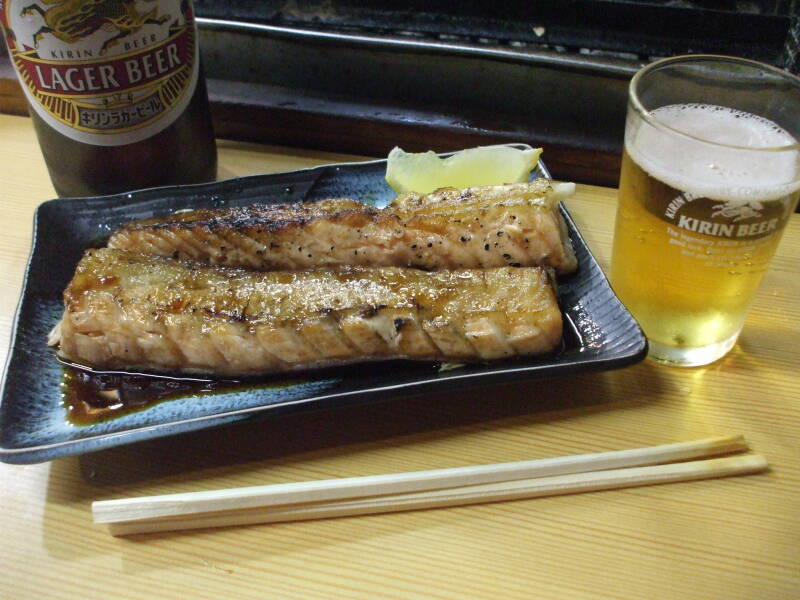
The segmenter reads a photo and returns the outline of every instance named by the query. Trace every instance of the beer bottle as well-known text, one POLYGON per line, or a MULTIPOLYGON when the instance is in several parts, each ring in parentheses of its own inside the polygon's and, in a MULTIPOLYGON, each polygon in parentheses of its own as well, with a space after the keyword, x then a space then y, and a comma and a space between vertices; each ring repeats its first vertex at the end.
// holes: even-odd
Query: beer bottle
POLYGON ((0 0, 0 15, 10 55, 29 105, 29 110, 54 187, 60 196, 90 196, 163 185, 203 182, 215 180, 217 156, 204 78, 200 68, 195 21, 191 0, 0 0))

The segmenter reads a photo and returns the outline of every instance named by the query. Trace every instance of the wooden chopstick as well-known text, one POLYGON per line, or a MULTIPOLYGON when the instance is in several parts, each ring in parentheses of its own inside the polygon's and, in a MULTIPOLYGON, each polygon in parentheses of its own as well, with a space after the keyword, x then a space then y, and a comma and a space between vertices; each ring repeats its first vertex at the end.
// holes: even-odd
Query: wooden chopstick
POLYGON ((665 463, 743 451, 749 448, 741 435, 723 437, 644 448, 516 462, 350 478, 284 484, 94 502, 93 509, 95 523, 105 523, 146 520, 166 517, 267 507, 340 501, 358 498, 469 486, 515 480, 665 463))
POLYGON ((114 535, 126 535, 139 533, 316 519, 393 512, 551 496, 748 474, 761 472, 769 468, 765 458, 758 455, 739 456, 651 466, 627 468, 465 486, 454 488, 385 495, 349 500, 273 506, 155 518, 147 518, 109 523, 109 532, 114 535))
POLYGON ((386 494, 394 494, 575 473, 673 462, 744 451, 749 449, 742 435, 713 438, 634 449, 524 461, 361 477, 312 481, 156 496, 99 501, 93 503, 94 522, 99 523, 279 505, 328 501, 386 494))

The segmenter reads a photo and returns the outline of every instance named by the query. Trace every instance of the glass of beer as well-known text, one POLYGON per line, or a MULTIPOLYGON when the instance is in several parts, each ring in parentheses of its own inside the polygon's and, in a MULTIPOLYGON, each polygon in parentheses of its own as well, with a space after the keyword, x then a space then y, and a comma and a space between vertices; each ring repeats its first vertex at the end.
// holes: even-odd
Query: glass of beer
POLYGON ((749 60, 718 56, 695 55, 664 59, 646 66, 631 80, 610 279, 617 294, 639 322, 649 341, 651 359, 668 364, 684 366, 704 365, 723 357, 734 345, 744 324, 746 313, 800 196, 800 79, 781 70, 749 60))

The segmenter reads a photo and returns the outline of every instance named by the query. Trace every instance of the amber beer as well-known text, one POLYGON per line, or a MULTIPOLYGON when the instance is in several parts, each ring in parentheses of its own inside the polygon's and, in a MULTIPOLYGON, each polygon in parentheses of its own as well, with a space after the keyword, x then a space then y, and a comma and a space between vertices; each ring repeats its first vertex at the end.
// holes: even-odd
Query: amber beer
POLYGON ((798 143, 790 134, 772 122, 752 114, 715 105, 687 104, 662 107, 650 112, 651 123, 643 123, 635 113, 630 114, 623 159, 611 275, 614 290, 641 324, 656 359, 683 365, 704 364, 722 356, 733 346, 743 325, 745 315, 800 195, 800 151, 758 152, 758 148, 792 147, 798 143), (697 143, 698 136, 724 146, 697 143))
POLYGON ((215 179, 217 156, 205 82, 199 64, 196 26, 191 2, 184 0, 131 1, 73 0, 0 0, 0 15, 10 55, 28 102, 30 113, 54 187, 60 196, 92 196, 154 186, 210 181, 215 179))

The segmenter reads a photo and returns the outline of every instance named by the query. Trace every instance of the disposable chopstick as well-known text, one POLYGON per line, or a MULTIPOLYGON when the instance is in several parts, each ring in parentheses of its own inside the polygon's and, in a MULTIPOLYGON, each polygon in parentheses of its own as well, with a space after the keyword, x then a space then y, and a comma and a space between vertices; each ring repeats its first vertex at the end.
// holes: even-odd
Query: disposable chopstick
POLYGON ((665 463, 744 451, 749 448, 741 435, 722 437, 643 448, 533 460, 422 471, 292 483, 103 501, 93 503, 94 520, 98 523, 268 506, 329 501, 379 495, 421 491, 520 479, 665 463))
POLYGON ((464 486, 495 482, 664 463, 744 451, 749 448, 742 436, 726 436, 643 448, 533 460, 422 471, 291 483, 102 501, 93 502, 93 520, 98 523, 199 513, 298 503, 309 503, 464 486))
POLYGON ((109 523, 110 534, 118 535, 238 525, 318 519, 455 506, 568 494, 750 474, 765 471, 769 467, 764 457, 756 455, 730 457, 651 466, 625 468, 466 486, 453 488, 316 503, 263 507, 150 519, 143 519, 109 523))

